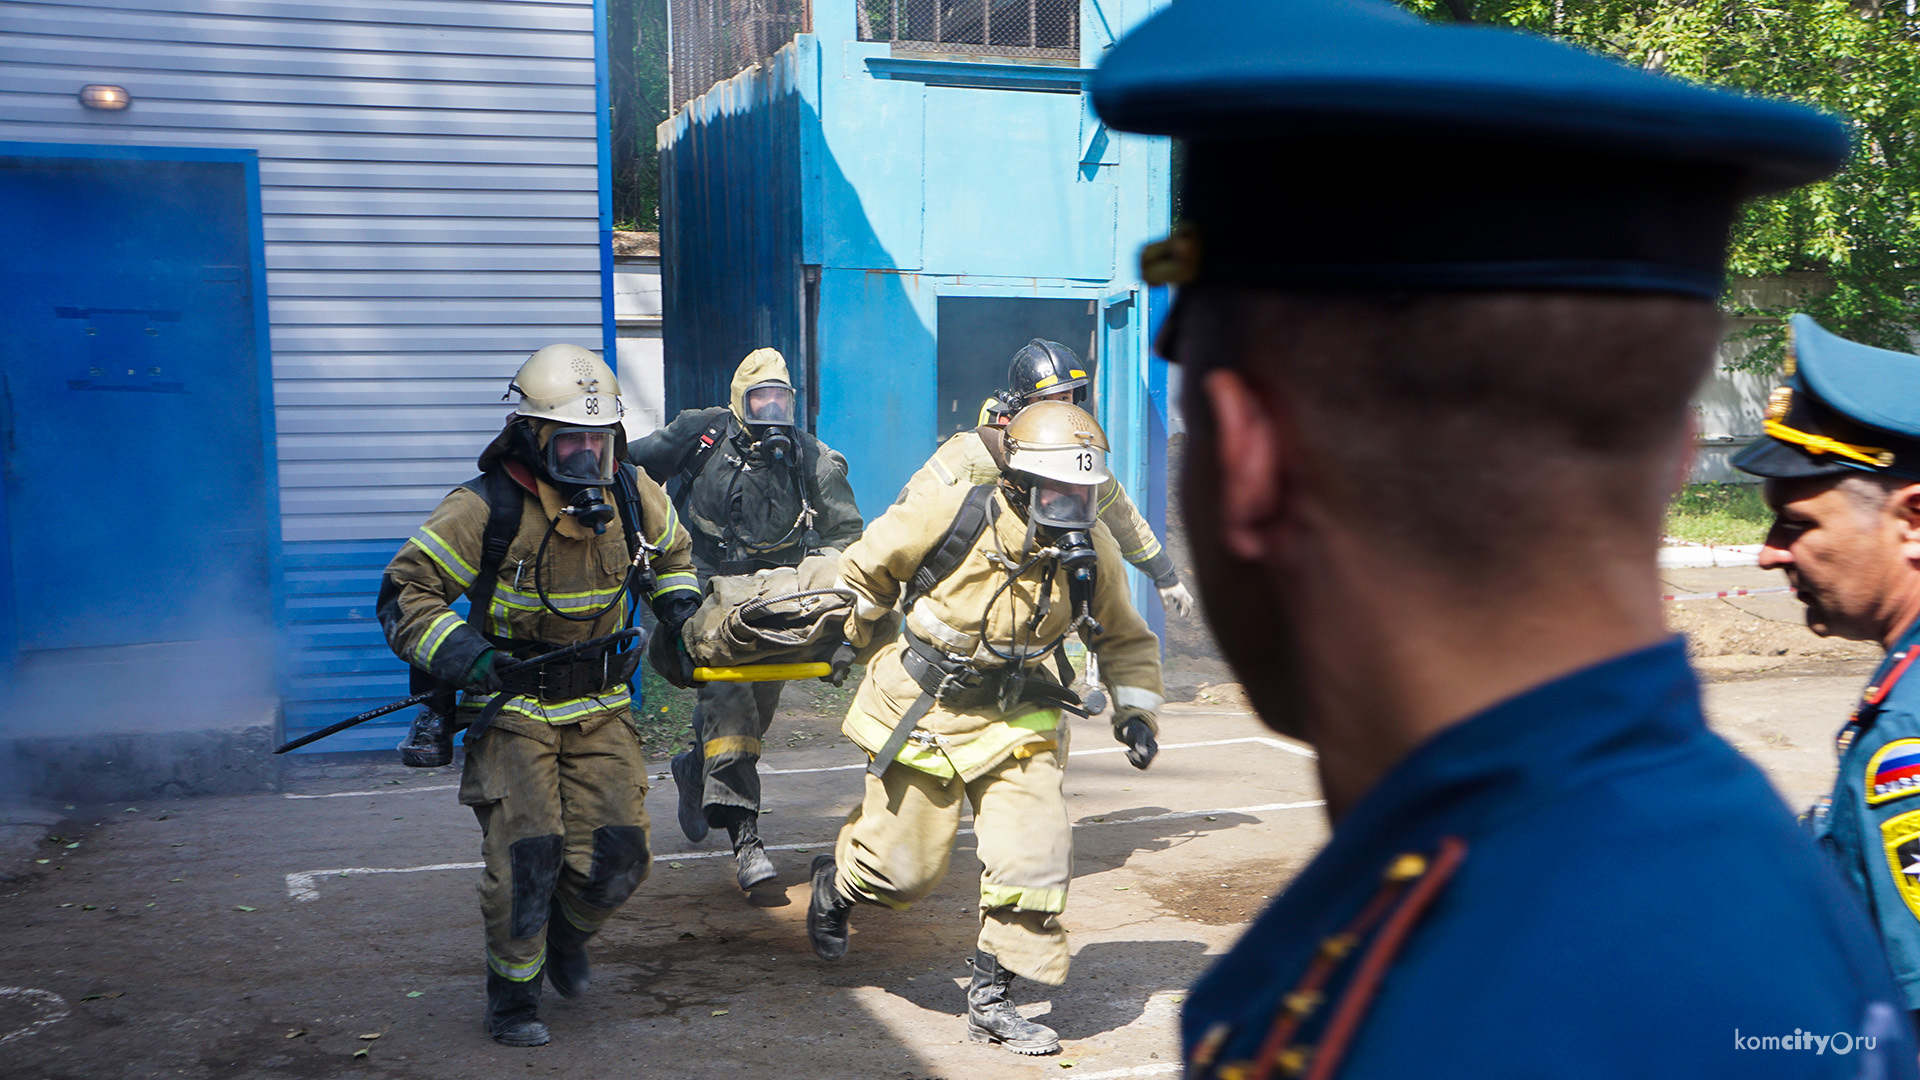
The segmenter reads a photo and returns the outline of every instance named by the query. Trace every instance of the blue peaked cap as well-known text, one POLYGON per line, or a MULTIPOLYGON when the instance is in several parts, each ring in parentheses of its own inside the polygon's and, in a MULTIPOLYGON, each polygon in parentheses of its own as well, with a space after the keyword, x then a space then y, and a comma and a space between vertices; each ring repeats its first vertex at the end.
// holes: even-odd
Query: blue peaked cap
POLYGON ((1183 137, 1189 144, 1183 199, 1188 234, 1150 275, 1166 280, 1221 279, 1289 287, 1349 289, 1573 288, 1673 292, 1716 299, 1721 289, 1725 244, 1740 200, 1819 180, 1842 166, 1850 150, 1846 127, 1830 116, 1794 104, 1722 91, 1654 74, 1525 31, 1427 22, 1391 4, 1369 0, 1176 0, 1118 43, 1092 79, 1093 107, 1115 129, 1183 137))
POLYGON ((1764 436, 1733 457, 1732 464, 1754 475, 1781 479, 1862 471, 1920 479, 1920 357, 1849 341, 1822 328, 1810 317, 1800 313, 1790 320, 1791 338, 1787 382, 1769 397, 1764 436))

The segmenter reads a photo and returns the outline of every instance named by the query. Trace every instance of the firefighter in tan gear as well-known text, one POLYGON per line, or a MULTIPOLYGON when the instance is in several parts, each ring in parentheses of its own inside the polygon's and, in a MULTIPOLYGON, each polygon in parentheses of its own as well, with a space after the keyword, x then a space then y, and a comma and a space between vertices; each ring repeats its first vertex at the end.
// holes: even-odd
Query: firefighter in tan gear
POLYGON ((947 869, 963 801, 971 802, 982 863, 979 936, 967 998, 969 1035, 1027 1054, 1052 1053, 1059 1045, 1054 1031, 1020 1017, 1007 993, 1016 975, 1058 986, 1070 964, 1066 933, 1059 921, 1071 876, 1071 832, 1061 786, 1067 728, 1062 712, 1081 712, 1078 699, 1049 670, 1066 638, 1080 633, 1098 656, 1114 703, 1113 730, 1137 768, 1146 768, 1157 750, 1155 711, 1163 704, 1158 641, 1129 602, 1118 547, 1097 520, 1095 493, 1108 479, 1106 438, 1089 414, 1066 402, 1043 402, 1024 409, 1006 431, 1007 469, 992 485, 934 485, 889 508, 842 557, 843 584, 858 597, 847 635, 858 646, 876 619, 899 603, 906 607, 905 633, 870 662, 843 728, 871 757, 864 797, 841 831, 833 854, 815 858, 808 927, 814 950, 828 961, 845 955, 850 911, 857 901, 903 909, 932 891, 947 869))
MULTIPOLYGON (((998 441, 1010 420, 1026 405, 1046 400, 1065 401, 1078 405, 1085 401, 1090 377, 1071 350, 1060 343, 1034 338, 1014 356, 1008 372, 1009 388, 983 403, 978 428, 955 434, 912 476, 898 498, 903 501, 913 492, 933 484, 969 486, 994 482, 1000 474, 998 441)), ((1194 614, 1198 607, 1190 590, 1182 583, 1173 560, 1118 480, 1109 478, 1097 493, 1099 520, 1109 528, 1123 558, 1152 580, 1167 611, 1184 617, 1194 614)))
POLYGON ((630 591, 676 631, 699 602, 688 539, 662 489, 619 463, 622 406, 614 373, 596 354, 574 345, 553 345, 534 353, 514 378, 520 405, 478 461, 484 474, 450 493, 394 557, 385 572, 377 611, 393 651, 442 685, 464 687, 455 726, 469 730, 459 801, 472 807, 482 828, 485 869, 479 886, 487 949, 487 1030, 497 1041, 517 1047, 546 1044, 550 1032, 537 1016, 542 973, 564 997, 584 991, 590 974, 584 945, 644 879, 650 867, 646 767, 630 709, 630 686, 640 650, 594 652, 502 674, 503 668, 565 646, 608 636, 631 621, 630 591), (471 623, 449 608, 464 593, 472 603, 471 623))

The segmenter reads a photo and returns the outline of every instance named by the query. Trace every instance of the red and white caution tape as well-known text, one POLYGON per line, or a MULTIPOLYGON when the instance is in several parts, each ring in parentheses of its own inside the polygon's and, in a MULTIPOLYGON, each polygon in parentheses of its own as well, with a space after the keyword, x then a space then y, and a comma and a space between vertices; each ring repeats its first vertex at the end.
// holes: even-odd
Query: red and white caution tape
POLYGON ((1686 594, 1667 594, 1662 596, 1662 602, 1672 602, 1774 594, 1796 592, 1792 586, 1749 589, 1738 589, 1686 594))

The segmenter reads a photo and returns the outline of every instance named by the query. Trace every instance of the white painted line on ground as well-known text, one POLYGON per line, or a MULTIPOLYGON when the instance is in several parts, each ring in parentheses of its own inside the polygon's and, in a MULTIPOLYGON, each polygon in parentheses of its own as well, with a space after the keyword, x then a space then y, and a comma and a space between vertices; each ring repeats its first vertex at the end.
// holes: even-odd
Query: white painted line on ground
MULTIPOLYGON (((1318 755, 1311 749, 1278 739, 1258 736, 1185 743, 1164 743, 1159 746, 1162 751, 1180 749, 1249 744, 1259 744, 1311 759, 1318 755)), ((791 775, 795 774, 863 770, 868 766, 864 762, 837 766, 791 769, 760 768, 760 775, 791 775)), ((1122 745, 1085 750, 1069 750, 1069 760, 1088 756, 1123 753, 1128 749, 1122 745)))
POLYGON ((286 876, 289 897, 297 901, 313 901, 319 898, 316 880, 321 877, 343 877, 363 875, 407 873, 446 870, 467 870, 484 868, 484 862, 468 863, 445 863, 403 868, 347 868, 291 873, 286 876))
POLYGON ((1118 1080, 1124 1078, 1167 1075, 1181 1072, 1184 1067, 1181 1063, 1167 1062, 1076 1075, 1075 1080, 1118 1080))
MULTIPOLYGON (((484 862, 465 862, 394 868, 376 868, 358 867, 294 872, 285 874, 289 898, 296 901, 307 902, 319 899, 318 880, 323 878, 452 870, 484 869, 484 862)), ((1108 820, 1083 819, 1071 826, 1076 829, 1238 814, 1245 815, 1325 806, 1324 800, 1306 801, 1176 812, 1108 820)), ((733 857, 731 850, 719 850, 656 854, 651 858, 656 864, 733 857)), ((836 841, 830 839, 822 841, 766 845, 766 851, 810 851, 831 852, 836 841)), ((955 836, 973 836, 974 829, 958 829, 955 836)))
POLYGON ((284 793, 283 798, 294 800, 405 794, 450 790, 457 790, 458 784, 446 784, 404 788, 391 787, 384 789, 369 791, 336 792, 321 794, 302 794, 284 793))
POLYGON ((0 987, 0 1001, 23 1001, 36 1017, 32 1022, 0 1036, 0 1044, 31 1034, 67 1018, 70 1012, 67 1002, 57 994, 47 990, 12 987, 0 987))
MULTIPOLYGON (((1161 750, 1209 747, 1250 743, 1264 745, 1309 758, 1317 757, 1313 750, 1277 739, 1254 736, 1231 739, 1186 743, 1161 744, 1161 750)), ((283 798, 293 800, 372 796, 455 790, 459 785, 447 784, 404 788, 390 788, 367 791, 352 791, 317 794, 283 794, 283 798)), ((787 775, 862 770, 866 768, 864 762, 837 766, 794 769, 760 768, 761 775, 787 775)), ((1125 752, 1125 747, 1116 746, 1071 752, 1071 758, 1125 752)), ((1184 713, 1183 715, 1251 715, 1235 713, 1184 713)))

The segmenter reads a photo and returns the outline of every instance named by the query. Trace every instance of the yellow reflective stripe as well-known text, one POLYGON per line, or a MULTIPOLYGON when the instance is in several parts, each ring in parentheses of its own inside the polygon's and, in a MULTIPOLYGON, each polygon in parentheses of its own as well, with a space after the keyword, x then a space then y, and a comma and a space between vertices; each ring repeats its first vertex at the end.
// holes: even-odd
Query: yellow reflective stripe
POLYGON ((667 507, 667 519, 666 524, 660 536, 651 541, 652 546, 663 549, 667 547, 679 525, 676 509, 670 502, 667 507))
MULTIPOLYGON (((957 775, 970 774, 1015 752, 1017 743, 1029 741, 1029 733, 1037 734, 1051 732, 1058 727, 1061 714, 1057 709, 1037 708, 997 722, 1004 727, 999 732, 990 727, 975 738, 962 745, 947 748, 943 756, 957 775)), ((1027 756, 1054 748, 1049 746, 1033 746, 1027 756)))
POLYGON ((652 593, 650 598, 657 598, 666 593, 674 591, 689 591, 697 595, 700 591, 696 573, 689 571, 662 574, 658 579, 659 587, 652 593))
POLYGON ((980 888, 980 905, 981 909, 1002 908, 1012 908, 1029 911, 1056 913, 1064 912, 1067 894, 1067 889, 1063 887, 1028 887, 991 884, 983 882, 980 888))
POLYGON ((1044 389, 1059 381, 1059 376, 1050 375, 1037 381, 1035 384, 1036 389, 1044 389))
POLYGON ((590 920, 576 913, 572 905, 562 896, 556 893, 555 898, 555 906, 570 925, 589 934, 596 932, 604 925, 605 920, 595 921, 590 920))
POLYGON ((1778 440, 1798 445, 1815 454, 1832 454, 1852 460, 1882 468, 1890 467, 1894 462, 1895 454, 1883 448, 1842 442, 1829 437, 1801 431, 1790 427, 1779 421, 1768 419, 1763 426, 1766 434, 1778 440))
POLYGON ((541 975, 545 959, 546 947, 543 938, 539 952, 535 959, 525 964, 513 964, 488 951, 488 965, 494 972, 511 981, 518 982, 527 982, 537 978, 541 975))
POLYGON ((759 737, 743 736, 721 736, 705 741, 702 749, 704 757, 710 759, 730 754, 749 754, 757 756, 762 753, 762 741, 759 737))
POLYGON ((1061 713, 1059 709, 1048 709, 1040 708, 1003 721, 1008 726, 1036 732, 1053 731, 1058 725, 1061 713))
MULTIPOLYGON (((623 590, 617 586, 612 588, 598 589, 581 592, 548 592, 547 597, 557 609, 572 613, 588 612, 602 606, 623 590)), ((496 605, 515 610, 536 612, 545 610, 538 592, 519 590, 502 583, 496 587, 495 597, 496 605)))
POLYGON ((897 911, 904 911, 910 909, 911 903, 893 899, 861 877, 856 867, 850 864, 842 864, 841 868, 846 874, 855 892, 864 898, 897 911))
POLYGON ((444 572, 464 589, 472 583, 477 575, 477 569, 469 564, 440 537, 431 530, 423 526, 407 541, 417 547, 438 565, 444 572))
POLYGON ((464 624, 464 620, 456 613, 448 611, 435 619, 417 644, 415 650, 415 660, 423 666, 430 667, 438 650, 457 627, 464 624))
POLYGON ((1162 549, 1160 543, 1157 539, 1150 536, 1146 544, 1132 551, 1123 553, 1123 558, 1130 563, 1136 563, 1145 561, 1159 554, 1162 549))
POLYGON ((1086 377, 1086 372, 1079 369, 1070 369, 1070 373, 1071 377, 1080 378, 1086 377))
POLYGON ((1044 752, 1057 750, 1058 745, 1052 738, 1047 740, 1025 743, 1015 746, 1011 755, 1017 759, 1027 759, 1044 752))
MULTIPOLYGON (((623 689, 594 696, 571 699, 554 703, 542 703, 534 698, 526 696, 514 696, 502 707, 502 712, 515 714, 537 722, 552 724, 571 723, 598 713, 616 711, 630 706, 632 694, 623 689)), ((469 693, 463 696, 462 706, 480 707, 491 701, 495 695, 469 693)))

